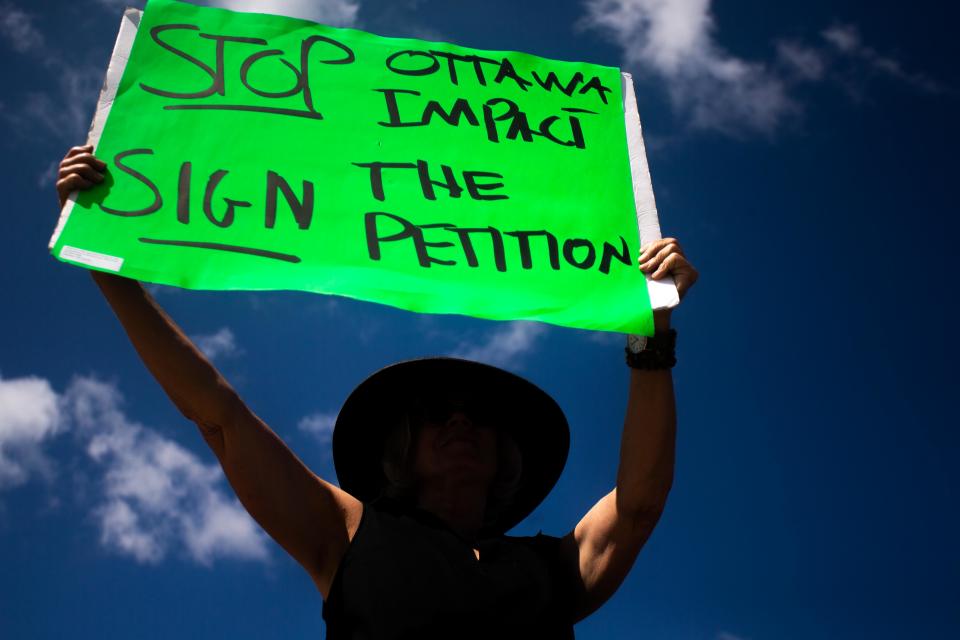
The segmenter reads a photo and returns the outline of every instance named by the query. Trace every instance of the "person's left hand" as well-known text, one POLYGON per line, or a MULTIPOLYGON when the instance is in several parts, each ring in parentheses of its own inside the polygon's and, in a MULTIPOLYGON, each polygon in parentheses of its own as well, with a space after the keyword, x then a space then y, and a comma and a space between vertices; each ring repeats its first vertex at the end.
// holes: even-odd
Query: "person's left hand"
MULTIPOLYGON (((681 300, 698 279, 699 273, 686 258, 676 238, 665 238, 643 246, 638 260, 640 269, 654 280, 659 280, 670 274, 673 278, 681 300)), ((656 329, 661 330, 669 326, 670 309, 654 311, 656 329)))

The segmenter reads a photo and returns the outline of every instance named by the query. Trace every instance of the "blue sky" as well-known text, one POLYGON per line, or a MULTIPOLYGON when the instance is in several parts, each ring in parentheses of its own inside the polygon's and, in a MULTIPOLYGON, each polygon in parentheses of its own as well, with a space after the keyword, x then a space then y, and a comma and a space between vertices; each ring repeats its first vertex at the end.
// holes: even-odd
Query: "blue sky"
MULTIPOLYGON (((958 7, 934 0, 899 3, 823 0, 765 5, 734 0, 596 0, 584 2, 460 2, 355 0, 248 2, 219 0, 235 8, 262 6, 387 35, 406 35, 620 66, 634 73, 663 230, 680 238, 702 279, 674 317, 679 332, 677 477, 665 515, 624 586, 602 610, 576 628, 582 639, 729 640, 960 638, 960 517, 956 514, 960 444, 956 420, 957 304, 950 274, 959 227, 956 190, 958 7)), ((0 279, 5 300, 0 318, 0 629, 4 638, 321 638, 320 599, 306 574, 244 516, 194 427, 184 421, 147 374, 85 271, 52 260, 45 248, 56 218, 52 171, 68 146, 82 142, 120 17, 123 0, 0 1, 4 200, 0 279)), ((530 378, 556 397, 572 421, 572 449, 566 472, 550 498, 515 531, 563 534, 612 484, 627 381, 620 338, 528 323, 495 323, 450 316, 422 316, 368 303, 296 293, 208 293, 156 288, 158 299, 211 356, 254 408, 316 472, 332 479, 328 428, 345 396, 365 375, 391 361, 433 353, 460 354, 499 364, 530 378)))

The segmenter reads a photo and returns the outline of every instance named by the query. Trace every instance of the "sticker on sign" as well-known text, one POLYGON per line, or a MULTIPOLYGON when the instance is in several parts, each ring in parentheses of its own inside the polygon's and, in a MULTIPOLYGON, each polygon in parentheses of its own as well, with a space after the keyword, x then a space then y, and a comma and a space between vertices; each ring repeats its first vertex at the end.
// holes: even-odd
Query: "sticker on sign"
POLYGON ((123 264, 123 258, 113 256, 70 246, 63 246, 59 254, 61 259, 67 260, 89 266, 115 272, 119 272, 123 264))

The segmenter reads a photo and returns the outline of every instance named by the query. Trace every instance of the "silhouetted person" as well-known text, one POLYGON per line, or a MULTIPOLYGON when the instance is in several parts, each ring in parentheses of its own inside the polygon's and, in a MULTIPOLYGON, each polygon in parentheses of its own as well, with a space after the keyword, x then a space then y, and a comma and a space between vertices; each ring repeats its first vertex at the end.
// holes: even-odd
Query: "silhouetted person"
MULTIPOLYGON (((566 461, 569 437, 566 419, 556 402, 530 382, 494 367, 453 358, 428 358, 395 364, 373 374, 353 391, 339 414, 332 441, 339 488, 311 472, 246 405, 238 394, 138 282, 98 271, 90 271, 147 367, 185 417, 196 423, 246 510, 310 575, 322 595, 329 639, 445 638, 572 638, 574 624, 600 607, 619 587, 662 513, 674 477, 675 407, 671 373, 675 332, 669 331, 669 312, 655 312, 657 335, 642 349, 628 350, 630 385, 616 485, 563 536, 509 537, 503 534, 529 514, 551 490, 566 461)), ((682 297, 698 277, 673 238, 648 245, 640 256, 640 268, 656 279, 672 274, 682 297)), ((72 148, 61 163, 57 187, 61 208, 70 192, 100 183, 106 167, 87 146, 72 148)))

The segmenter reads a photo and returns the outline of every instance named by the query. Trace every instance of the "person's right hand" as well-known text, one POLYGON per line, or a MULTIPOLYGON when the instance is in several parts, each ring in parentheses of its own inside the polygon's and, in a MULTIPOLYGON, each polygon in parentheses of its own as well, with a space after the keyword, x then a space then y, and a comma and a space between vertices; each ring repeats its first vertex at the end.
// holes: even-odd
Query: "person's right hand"
POLYGON ((93 145, 85 145, 71 148, 60 163, 58 177, 56 184, 60 207, 63 207, 69 194, 74 191, 88 189, 103 181, 106 164, 92 155, 93 145))

